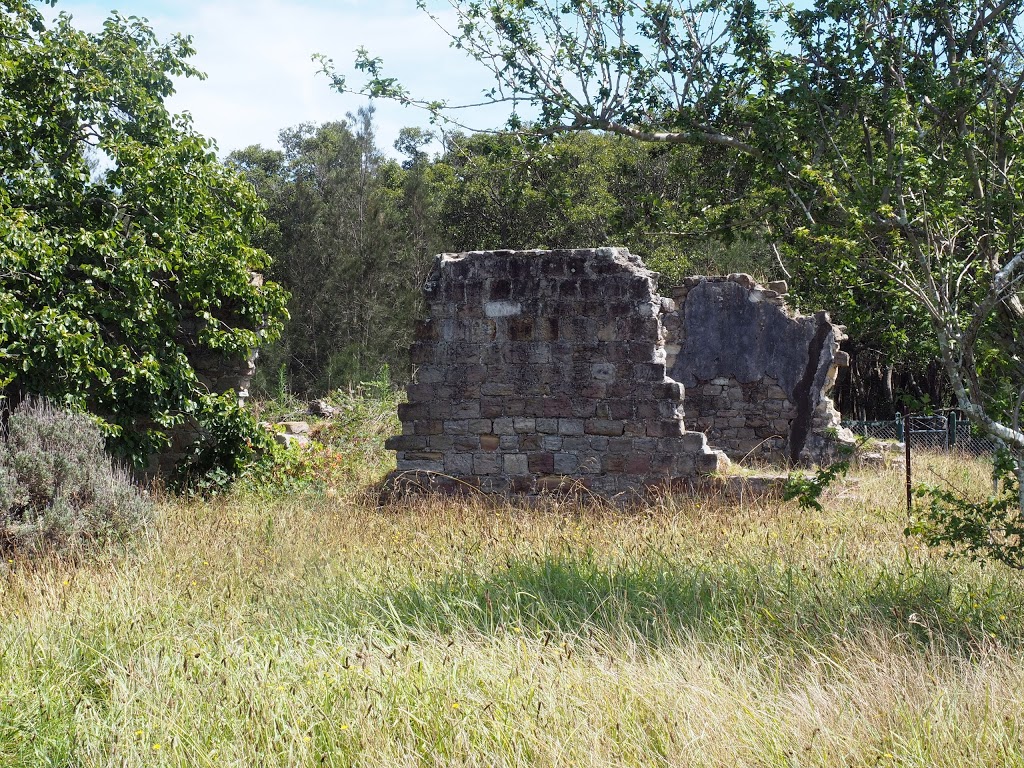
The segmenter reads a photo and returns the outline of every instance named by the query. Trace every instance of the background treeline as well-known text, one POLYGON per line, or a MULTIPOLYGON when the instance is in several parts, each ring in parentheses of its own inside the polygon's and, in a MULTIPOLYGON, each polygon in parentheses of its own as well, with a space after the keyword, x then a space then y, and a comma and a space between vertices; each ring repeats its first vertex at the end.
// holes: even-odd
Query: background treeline
POLYGON ((280 341, 262 350, 254 389, 261 395, 290 394, 308 399, 385 373, 401 384, 411 375, 407 352, 415 322, 422 310, 420 290, 435 253, 479 249, 624 246, 643 257, 667 286, 684 275, 749 272, 761 279, 789 279, 793 303, 805 310, 829 308, 836 320, 849 325, 852 368, 840 381, 836 395, 845 414, 861 418, 889 417, 901 393, 939 405, 945 397, 941 378, 912 307, 874 306, 875 288, 858 275, 835 275, 839 262, 786 236, 790 223, 772 221, 779 206, 772 193, 756 187, 746 160, 716 147, 652 145, 627 138, 581 133, 540 140, 507 133, 446 136, 437 156, 424 151, 434 136, 417 128, 404 129, 395 145, 403 160, 386 155, 375 137, 372 108, 341 121, 286 129, 280 133, 280 150, 254 146, 232 153, 228 161, 241 170, 267 205, 268 226, 259 243, 273 258, 271 277, 291 291, 289 322, 280 341))

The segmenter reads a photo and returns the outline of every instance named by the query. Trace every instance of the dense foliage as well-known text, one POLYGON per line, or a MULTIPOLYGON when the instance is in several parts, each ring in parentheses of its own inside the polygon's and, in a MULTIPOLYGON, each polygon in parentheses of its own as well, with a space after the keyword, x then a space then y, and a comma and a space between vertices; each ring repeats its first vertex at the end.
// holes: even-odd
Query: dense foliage
POLYGON ((281 132, 281 151, 252 147, 231 154, 229 161, 243 172, 266 201, 273 226, 262 244, 275 257, 271 275, 291 292, 290 322, 280 344, 263 349, 259 385, 264 391, 284 388, 305 394, 320 393, 376 376, 384 367, 403 370, 413 324, 420 311, 420 286, 434 248, 426 222, 419 165, 414 159, 405 170, 384 155, 375 144, 370 110, 343 121, 316 126, 303 125, 281 132))
POLYGON ((284 293, 276 284, 253 282, 252 274, 268 267, 267 255, 251 243, 263 224, 259 201, 249 186, 216 160, 211 144, 192 130, 188 117, 170 115, 163 102, 173 91, 172 77, 200 75, 186 60, 193 53, 187 37, 160 43, 142 20, 113 15, 96 35, 79 31, 64 14, 48 27, 37 9, 22 0, 4 0, 0 8, 0 328, 0 385, 13 403, 28 393, 45 395, 65 405, 93 412, 118 451, 139 462, 166 442, 168 428, 188 422, 199 427, 232 411, 229 403, 205 387, 192 364, 197 355, 212 353, 245 360, 250 350, 279 333, 284 317, 284 293))
POLYGON ((410 374, 406 350, 422 308, 420 289, 434 254, 439 252, 507 248, 591 247, 601 243, 625 244, 670 280, 686 272, 750 271, 766 277, 779 269, 760 232, 738 232, 701 214, 711 193, 720 198, 725 180, 733 197, 742 201, 749 182, 720 152, 678 148, 669 152, 631 140, 585 134, 527 141, 513 134, 449 135, 442 154, 431 159, 421 148, 430 137, 415 129, 405 129, 395 146, 408 158, 399 165, 376 146, 369 110, 342 122, 301 126, 281 132, 281 151, 255 146, 230 154, 229 161, 242 171, 265 201, 272 225, 260 243, 275 258, 271 274, 291 292, 290 319, 281 342, 263 349, 256 383, 263 393, 313 396, 379 376, 385 368, 399 381, 410 374))

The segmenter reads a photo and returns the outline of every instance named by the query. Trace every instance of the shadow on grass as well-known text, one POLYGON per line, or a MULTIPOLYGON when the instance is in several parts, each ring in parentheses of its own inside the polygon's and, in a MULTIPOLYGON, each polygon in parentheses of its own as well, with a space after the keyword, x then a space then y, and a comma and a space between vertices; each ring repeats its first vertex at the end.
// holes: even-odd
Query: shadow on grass
POLYGON ((651 559, 626 567, 610 567, 586 557, 553 556, 509 562, 502 568, 483 573, 461 572, 425 585, 375 593, 361 601, 360 614, 395 634, 411 628, 445 634, 468 630, 488 634, 516 628, 529 632, 585 635, 589 630, 657 646, 686 633, 711 641, 745 639, 785 645, 822 647, 880 630, 923 647, 934 645, 964 654, 995 637, 1011 647, 1021 647, 1020 592, 1006 579, 988 577, 984 584, 968 584, 938 567, 871 568, 839 561, 817 570, 768 563, 723 563, 684 565, 651 559))

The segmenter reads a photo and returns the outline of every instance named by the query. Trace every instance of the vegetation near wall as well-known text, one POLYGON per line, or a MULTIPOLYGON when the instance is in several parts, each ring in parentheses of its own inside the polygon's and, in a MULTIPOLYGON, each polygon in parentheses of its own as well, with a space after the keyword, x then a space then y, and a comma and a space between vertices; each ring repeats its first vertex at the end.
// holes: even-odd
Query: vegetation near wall
MULTIPOLYGON (((1024 760, 1019 692, 1024 681, 1024 585, 1021 574, 998 566, 949 561, 905 538, 901 472, 854 468, 850 484, 824 489, 821 510, 750 498, 667 496, 633 511, 553 499, 541 508, 470 498, 408 500, 381 508, 365 484, 394 465, 382 438, 398 429, 393 403, 371 397, 338 399, 339 417, 314 429, 314 445, 273 481, 210 500, 163 498, 150 534, 129 555, 76 563, 6 554, 0 561, 0 631, 4 686, 0 694, 0 764, 17 768, 46 764, 90 766, 270 765, 305 766, 479 765, 500 766, 775 765, 934 768, 1019 765, 1024 760)), ((914 458, 917 476, 937 476, 981 496, 990 485, 983 464, 920 454, 914 458)))
POLYGON ((60 404, 95 415, 114 449, 139 464, 169 442, 169 431, 187 422, 202 429, 213 420, 229 418, 241 426, 248 422, 232 401, 206 389, 189 359, 204 352, 245 360, 250 350, 279 333, 285 315, 283 291, 273 282, 254 283, 251 273, 267 268, 267 256, 251 242, 264 223, 253 189, 216 159, 211 143, 194 132, 187 116, 170 115, 163 102, 173 91, 173 77, 199 75, 186 61, 193 53, 187 37, 160 43, 142 20, 112 16, 98 34, 81 33, 64 14, 48 26, 32 4, 18 0, 0 2, 0 365, 0 392, 12 405, 28 394, 46 395, 60 404))
POLYGON ((256 387, 263 392, 285 389, 306 395, 318 394, 375 377, 384 366, 400 373, 408 369, 407 353, 412 327, 421 309, 420 287, 434 248, 419 162, 404 167, 385 157, 375 143, 371 110, 364 110, 347 120, 318 126, 304 125, 281 131, 281 151, 252 147, 231 154, 229 162, 242 171, 265 201, 272 226, 260 242, 275 259, 270 274, 290 291, 290 322, 280 343, 262 348, 256 387))

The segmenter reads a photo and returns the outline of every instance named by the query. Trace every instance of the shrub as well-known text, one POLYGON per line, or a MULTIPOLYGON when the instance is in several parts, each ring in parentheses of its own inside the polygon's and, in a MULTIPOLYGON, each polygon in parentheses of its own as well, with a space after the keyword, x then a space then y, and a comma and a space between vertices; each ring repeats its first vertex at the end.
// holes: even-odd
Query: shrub
POLYGON ((0 549, 36 552, 45 550, 78 551, 110 541, 125 539, 152 518, 152 502, 142 494, 124 469, 114 465, 104 449, 104 440, 97 425, 87 415, 60 410, 43 400, 26 400, 9 416, 7 440, 0 442, 0 549))
POLYGON ((183 460, 179 463, 171 480, 171 489, 180 493, 208 496, 227 489, 240 477, 260 473, 275 462, 275 445, 271 436, 259 426, 253 415, 240 405, 234 391, 207 398, 200 416, 200 437, 189 449, 183 460))
POLYGON ((929 547, 947 547, 947 556, 964 556, 972 560, 995 560, 1017 570, 1024 570, 1024 519, 1021 514, 1019 483, 1015 475, 1012 457, 1004 450, 995 455, 992 472, 993 493, 985 499, 978 499, 948 483, 946 488, 926 485, 917 487, 915 495, 928 500, 927 507, 911 520, 905 534, 920 536, 929 547))

